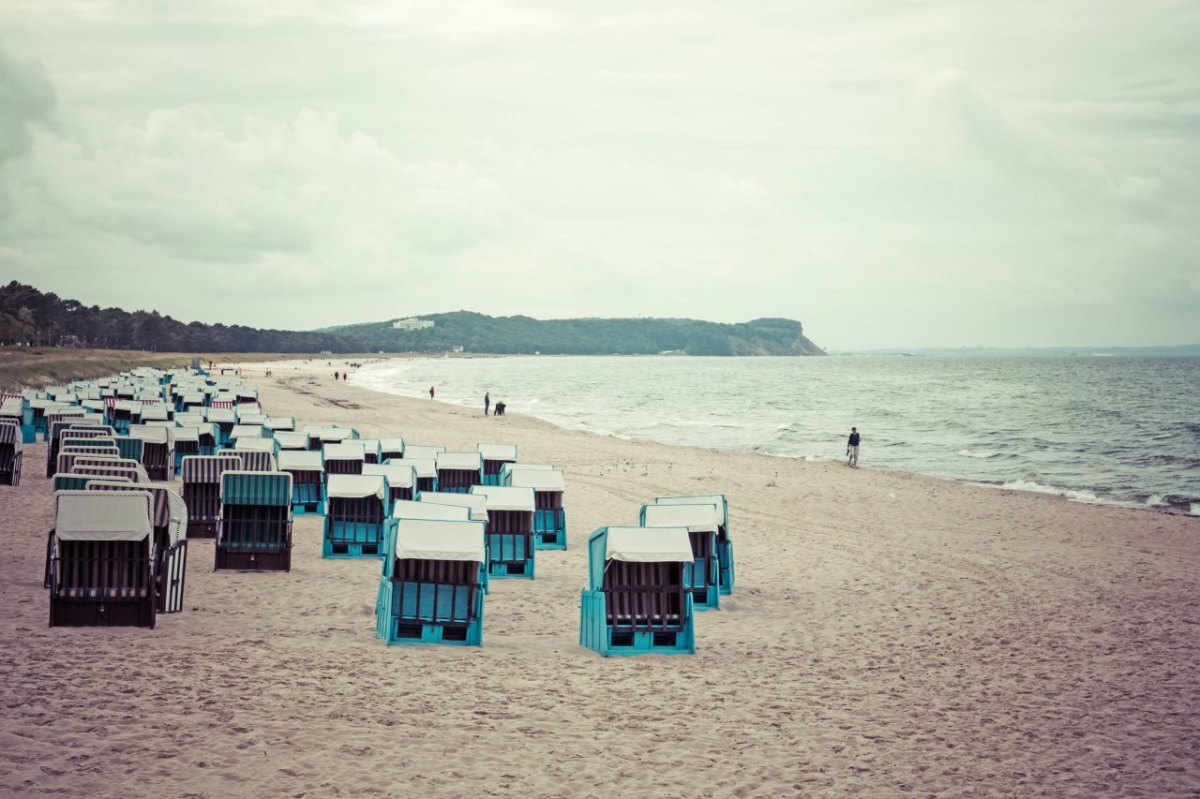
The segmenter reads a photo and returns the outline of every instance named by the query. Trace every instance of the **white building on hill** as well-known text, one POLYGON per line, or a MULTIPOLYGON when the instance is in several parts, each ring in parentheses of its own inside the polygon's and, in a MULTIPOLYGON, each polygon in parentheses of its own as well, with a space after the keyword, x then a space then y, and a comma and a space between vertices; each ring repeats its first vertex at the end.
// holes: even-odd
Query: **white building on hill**
POLYGON ((432 328, 436 325, 433 320, 426 320, 414 317, 398 320, 393 323, 393 328, 399 330, 404 330, 408 331, 432 328))

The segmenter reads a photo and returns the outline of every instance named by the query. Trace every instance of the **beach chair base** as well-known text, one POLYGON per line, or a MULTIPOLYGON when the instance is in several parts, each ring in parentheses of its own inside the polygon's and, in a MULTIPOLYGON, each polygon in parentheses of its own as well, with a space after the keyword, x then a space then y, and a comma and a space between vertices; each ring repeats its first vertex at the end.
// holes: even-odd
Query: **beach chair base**
POLYGON ((623 656, 649 654, 695 654, 694 623, 692 613, 692 603, 688 600, 685 606, 682 625, 674 628, 643 629, 618 628, 607 623, 605 594, 601 591, 584 589, 581 595, 580 644, 605 656, 619 655, 623 656))
POLYGON ((293 515, 323 515, 324 510, 322 502, 300 502, 292 504, 292 509, 293 515))
POLYGON ((36 443, 37 431, 35 427, 31 424, 26 425, 21 425, 22 441, 23 444, 31 444, 36 443))
POLYGON ((688 589, 693 601, 693 607, 698 611, 713 609, 719 609, 720 603, 720 594, 719 587, 715 582, 704 588, 688 589))
POLYGON ((489 562, 487 571, 490 578, 497 579, 517 578, 522 579, 535 579, 535 561, 531 558, 520 562, 489 562))
POLYGON ((290 571, 291 559, 291 546, 280 549, 238 549, 225 547, 218 545, 215 549, 214 570, 259 571, 290 571))
POLYGON ((374 558, 380 558, 382 554, 380 543, 357 543, 337 542, 324 539, 322 557, 329 559, 374 558))
POLYGON ((50 602, 50 614, 49 627, 97 627, 124 626, 154 628, 156 621, 154 596, 149 596, 130 602, 114 601, 76 600, 52 596, 50 602))
POLYGON ((567 539, 565 530, 558 530, 556 531, 550 531, 534 532, 532 536, 537 550, 567 550, 567 539))

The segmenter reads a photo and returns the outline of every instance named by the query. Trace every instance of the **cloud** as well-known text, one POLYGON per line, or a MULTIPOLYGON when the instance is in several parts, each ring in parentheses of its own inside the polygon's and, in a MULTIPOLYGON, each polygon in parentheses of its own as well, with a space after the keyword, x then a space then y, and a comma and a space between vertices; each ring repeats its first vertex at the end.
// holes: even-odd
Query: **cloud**
POLYGON ((49 120, 56 104, 55 92, 41 64, 33 60, 21 60, 6 51, 0 41, 0 163, 24 154, 29 150, 33 127, 49 120))

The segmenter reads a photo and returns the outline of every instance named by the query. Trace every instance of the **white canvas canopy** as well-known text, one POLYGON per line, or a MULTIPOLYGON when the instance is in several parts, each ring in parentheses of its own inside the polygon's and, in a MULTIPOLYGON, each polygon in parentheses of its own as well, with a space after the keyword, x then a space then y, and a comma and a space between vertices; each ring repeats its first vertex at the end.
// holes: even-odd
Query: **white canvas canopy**
POLYGON ((682 527, 607 527, 605 560, 646 563, 663 562, 693 563, 694 556, 687 529, 682 527))
POLYGON ((436 460, 438 453, 445 451, 445 447, 439 446, 415 445, 405 445, 404 454, 404 459, 423 459, 436 460))
POLYGON ((421 492, 419 502, 445 506, 450 505, 463 507, 469 510, 471 520, 488 521, 486 496, 479 494, 474 494, 447 492, 421 492))
POLYGON ((382 450, 378 439, 363 439, 361 438, 354 441, 362 446, 365 455, 370 454, 374 454, 377 460, 382 450))
POLYGON ((402 519, 397 525, 394 552, 397 559, 439 560, 485 562, 484 527, 481 522, 408 519, 402 519))
POLYGON ((486 495, 488 510, 509 511, 524 511, 533 512, 535 508, 534 492, 532 488, 504 486, 481 486, 477 485, 471 487, 471 493, 486 495))
POLYGON ((560 470, 554 469, 524 469, 518 468, 509 471, 509 485, 516 487, 527 487, 539 491, 563 491, 565 487, 564 473, 560 470))
POLYGON ((235 410, 231 408, 208 408, 206 414, 207 421, 215 423, 236 423, 237 419, 235 410))
POLYGON ((169 444, 173 439, 173 428, 151 425, 138 424, 130 426, 129 433, 130 438, 152 443, 169 444))
POLYGON ((349 428, 325 427, 305 428, 305 433, 311 438, 318 438, 320 441, 333 443, 346 441, 355 438, 355 431, 349 428))
POLYGON ((264 429, 262 425, 258 424, 245 424, 243 418, 239 417, 239 423, 233 426, 230 433, 230 438, 259 438, 264 436, 264 429))
POLYGON ((387 462, 391 465, 407 465, 412 466, 416 473, 418 478, 429 478, 437 476, 436 463, 435 459, 415 458, 404 457, 400 459, 392 459, 387 462))
POLYGON ((268 416, 264 420, 264 424, 268 427, 277 432, 282 431, 294 431, 295 427, 295 419, 292 417, 268 416))
POLYGON ((404 448, 404 441, 402 437, 389 437, 379 439, 382 452, 403 452, 404 448))
POLYGON ((416 480, 416 473, 411 465, 398 464, 394 463, 388 464, 368 464, 363 465, 362 475, 382 475, 387 477, 390 488, 411 488, 415 486, 416 480))
POLYGON ((436 465, 439 470, 445 469, 450 470, 466 470, 479 471, 482 467, 482 456, 477 452, 448 452, 444 451, 437 454, 436 465))
POLYGON ((308 438, 306 434, 292 431, 279 431, 274 434, 274 439, 281 450, 303 450, 307 449, 308 443, 308 438))
POLYGON ((177 442, 198 442, 199 438, 200 430, 199 426, 177 426, 174 431, 174 437, 177 442))
POLYGON ((4 416, 21 417, 23 413, 23 408, 24 404, 23 400, 14 398, 9 398, 4 400, 0 407, 0 416, 4 416))
POLYGON ((329 498, 359 498, 375 496, 382 500, 386 499, 386 479, 380 475, 355 475, 331 474, 328 478, 328 485, 327 490, 329 498))
POLYGON ((483 459, 487 460, 502 461, 517 461, 517 449, 516 445, 510 444, 490 444, 480 443, 477 447, 479 452, 483 459))
POLYGON ((323 471, 324 467, 321 453, 317 451, 297 450, 281 450, 277 456, 277 466, 280 471, 323 471))
POLYGON ((470 509, 461 506, 441 505, 432 503, 407 500, 397 500, 394 505, 392 513, 392 518, 411 519, 464 520, 470 520, 470 509))
POLYGON ((55 496, 55 536, 62 540, 99 541, 140 541, 152 535, 151 515, 153 506, 150 492, 59 491, 55 496))
POLYGON ((168 411, 166 407, 159 404, 153 405, 144 405, 141 412, 142 421, 166 421, 169 417, 168 411))
POLYGON ((252 437, 241 437, 236 440, 234 451, 253 451, 275 453, 275 442, 272 438, 252 437))
POLYGON ((323 448, 324 457, 327 462, 335 460, 342 461, 363 461, 365 458, 363 447, 357 442, 347 442, 336 444, 325 444, 323 448))
POLYGON ((693 505, 649 505, 643 506, 642 526, 650 527, 682 526, 692 532, 716 532, 723 521, 716 506, 707 504, 695 504, 693 505))
MULTIPOLYGON (((239 412, 239 422, 243 424, 262 426, 266 424, 268 418, 264 413, 246 412, 239 412)), ((263 434, 260 430, 260 435, 263 434)))
POLYGON ((190 412, 177 413, 174 418, 177 426, 194 426, 198 427, 204 425, 209 424, 202 413, 190 412))

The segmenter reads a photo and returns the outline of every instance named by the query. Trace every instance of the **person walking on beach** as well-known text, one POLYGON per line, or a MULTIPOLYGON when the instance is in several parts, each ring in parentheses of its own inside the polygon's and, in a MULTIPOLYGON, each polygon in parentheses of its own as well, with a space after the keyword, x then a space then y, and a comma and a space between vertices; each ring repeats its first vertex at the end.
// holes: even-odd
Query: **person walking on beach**
POLYGON ((494 416, 500 416, 505 415, 506 404, 502 401, 497 401, 494 416))
POLYGON ((435 396, 435 387, 431 385, 429 389, 429 391, 430 399, 433 400, 435 396))
POLYGON ((485 415, 489 415, 490 401, 490 393, 485 392, 485 396, 484 400, 485 406, 485 415))
POLYGON ((859 447, 861 437, 856 427, 852 427, 848 440, 847 451, 848 460, 847 465, 853 468, 857 468, 859 447))

